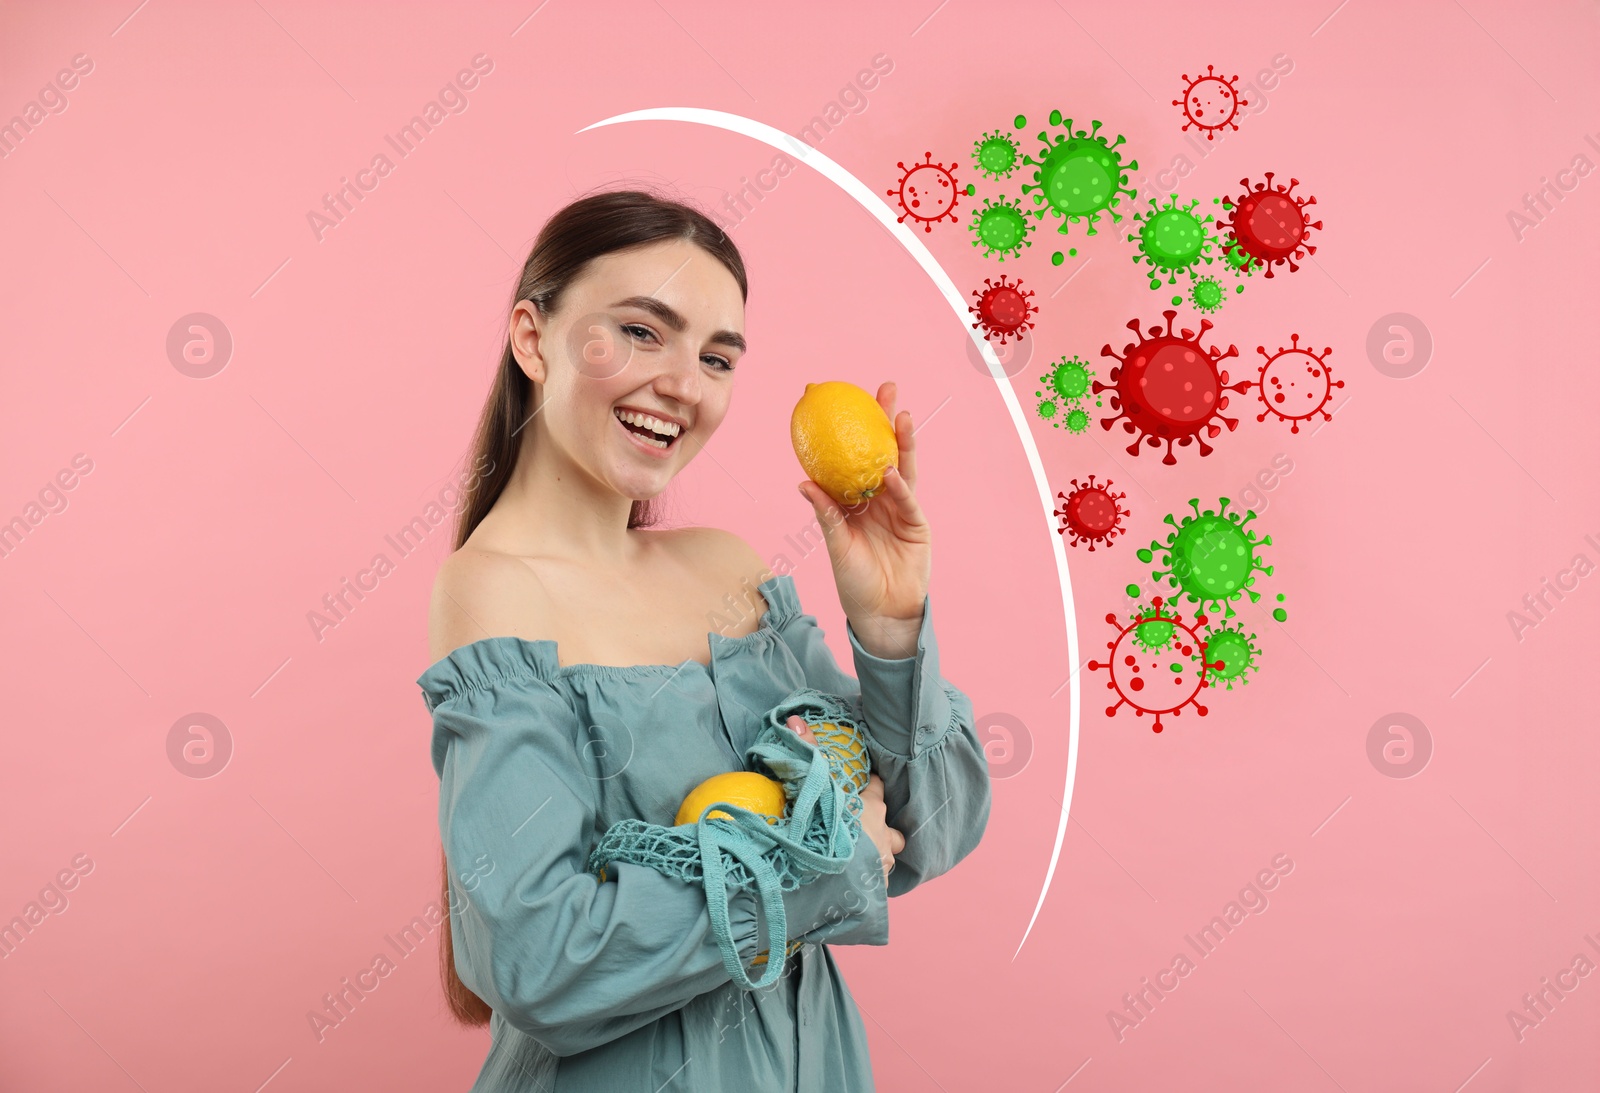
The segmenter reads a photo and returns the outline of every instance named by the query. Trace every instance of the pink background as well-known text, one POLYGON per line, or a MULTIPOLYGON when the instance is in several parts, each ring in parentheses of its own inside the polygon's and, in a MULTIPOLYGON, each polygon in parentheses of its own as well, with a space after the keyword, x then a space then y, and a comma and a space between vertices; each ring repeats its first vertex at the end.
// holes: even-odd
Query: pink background
MULTIPOLYGON (((797 132, 880 53, 894 66, 818 147, 879 192, 929 149, 980 190, 924 239, 963 290, 1003 271, 1039 290, 1034 363, 1015 378, 1054 491, 1091 472, 1127 491, 1128 533, 1106 550, 1069 549, 1083 661, 1100 654, 1164 514, 1241 493, 1280 456, 1294 468, 1254 494, 1289 623, 1244 609, 1264 651, 1257 677, 1153 735, 1147 719, 1105 716, 1104 672, 1073 682, 1046 517, 994 382, 970 364, 963 326, 898 243, 809 168, 791 173, 732 231, 751 269, 750 344, 731 417, 668 494, 675 521, 733 528, 769 558, 810 521, 785 423, 805 381, 894 379, 920 426, 920 495, 936 530, 935 614, 945 671, 981 714, 1020 718, 1032 756, 1020 770, 996 739, 993 817, 982 845, 959 869, 892 904, 893 944, 835 950, 863 1011, 881 1090, 1091 1090, 1581 1090, 1600 1086, 1600 978, 1588 977, 1519 1041, 1505 1016, 1600 937, 1594 700, 1573 681, 1592 671, 1600 577, 1587 577, 1519 640, 1506 616, 1581 553, 1600 563, 1593 314, 1600 177, 1592 174, 1519 241, 1506 216, 1600 133, 1595 4, 1279 5, 899 4, 879 10, 632 3, 601 15, 580 4, 337 6, 280 1, 121 4, 7 6, 0 29, 0 119, 16 113, 81 52, 94 68, 0 164, 5 360, 0 400, 0 519, 11 520, 81 452, 93 467, 0 566, 8 699, 0 920, 17 915, 80 853, 94 868, 0 967, 0 1085, 9 1090, 466 1089, 489 1042, 446 1018, 436 976, 436 933, 319 1043, 305 1017, 437 897, 437 795, 417 677, 427 665, 426 601, 448 528, 402 559, 384 542, 457 475, 503 334, 510 284, 543 218, 580 191, 633 179, 712 205, 773 161, 770 149, 724 131, 660 121, 575 132, 610 115, 655 106, 712 106, 797 132), (1127 456, 1121 431, 1073 437, 1030 418, 1044 363, 1127 343, 1129 318, 1156 324, 1171 292, 1151 292, 1116 234, 1057 236, 1047 218, 1021 262, 982 259, 964 225, 981 198, 1018 189, 977 179, 969 156, 976 136, 1027 114, 1026 149, 1053 108, 1127 136, 1144 208, 1158 170, 1186 154, 1193 168, 1174 188, 1206 203, 1267 170, 1299 178, 1324 222, 1315 261, 1229 299, 1208 344, 1332 346, 1340 412, 1314 434, 1247 414, 1210 457, 1127 456), (480 52, 495 66, 447 121, 318 243, 305 216, 480 52), (1180 75, 1211 63, 1248 83, 1280 54, 1293 66, 1205 156, 1180 131, 1180 75), (1433 358, 1417 376, 1390 379, 1367 359, 1368 329, 1390 312, 1413 314, 1432 332, 1433 358), (1280 853, 1295 863, 1266 907, 1202 960, 1184 943, 1280 853), (194 311, 218 317, 234 340, 230 363, 208 380, 181 375, 164 349, 170 327, 194 311), (1397 710, 1427 725, 1434 753, 1414 778, 1387 778, 1367 757, 1368 730, 1397 710), (225 724, 233 754, 219 775, 189 778, 167 754, 169 730, 197 710, 225 724), (319 642, 305 616, 382 550, 396 569, 319 642), (1070 694, 1081 682, 1082 732, 1072 811, 1049 894, 1021 952, 1053 848, 1065 781, 1070 694), (1119 1041, 1106 1016, 1182 951, 1199 966, 1119 1041)), ((830 569, 818 553, 795 571, 803 602, 848 657, 830 569)))

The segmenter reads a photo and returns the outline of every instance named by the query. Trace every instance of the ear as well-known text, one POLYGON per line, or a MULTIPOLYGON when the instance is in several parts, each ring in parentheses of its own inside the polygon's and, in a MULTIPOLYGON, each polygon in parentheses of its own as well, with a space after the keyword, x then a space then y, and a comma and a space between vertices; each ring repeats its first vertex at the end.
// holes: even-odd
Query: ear
POLYGON ((543 337, 548 330, 548 324, 536 305, 531 300, 521 300, 514 306, 509 323, 509 342, 516 361, 532 382, 542 384, 547 374, 546 362, 542 353, 543 337))

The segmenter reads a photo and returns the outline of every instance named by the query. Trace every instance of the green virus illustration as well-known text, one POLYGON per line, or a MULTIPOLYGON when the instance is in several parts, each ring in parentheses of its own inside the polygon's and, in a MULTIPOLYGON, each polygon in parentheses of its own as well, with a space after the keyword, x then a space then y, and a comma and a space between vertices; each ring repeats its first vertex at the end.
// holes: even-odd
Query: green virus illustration
POLYGON ((1195 309, 1205 313, 1214 313, 1220 310, 1225 299, 1225 293, 1222 285, 1216 278, 1206 275, 1196 279, 1190 289, 1189 298, 1195 309))
POLYGON ((1199 199, 1180 206, 1174 193, 1164 206, 1150 199, 1151 212, 1134 212, 1133 219, 1141 224, 1135 239, 1140 253, 1133 255, 1134 263, 1145 262, 1151 266, 1150 281, 1152 289, 1159 289, 1164 272, 1168 284, 1176 283, 1178 273, 1187 272, 1193 280, 1197 275, 1196 268, 1201 261, 1209 265, 1213 260, 1211 250, 1217 241, 1205 227, 1216 219, 1210 213, 1201 218, 1193 212, 1199 199))
MULTIPOLYGON (((1224 264, 1237 278, 1252 276, 1257 265, 1256 261, 1247 253, 1237 246, 1231 246, 1223 245, 1222 256, 1224 264)), ((1237 292, 1243 292, 1243 285, 1235 287, 1237 292)))
POLYGON ((1173 618, 1164 617, 1158 609, 1141 605, 1131 618, 1134 623, 1131 638, 1135 645, 1147 652, 1159 653, 1172 647, 1176 636, 1176 629, 1173 618))
POLYGON ((992 256, 1003 262, 1008 255, 1018 257, 1023 247, 1032 245, 1027 236, 1033 226, 1019 203, 1003 197, 996 201, 986 198, 983 207, 975 212, 969 228, 974 233, 973 246, 982 247, 985 257, 992 256))
MULTIPOLYGON (((1224 266, 1238 278, 1252 277, 1256 269, 1262 267, 1264 263, 1247 252, 1236 241, 1231 244, 1222 238, 1218 243, 1224 266)), ((1225 202, 1224 198, 1214 198, 1213 203, 1222 206, 1225 202)), ((1219 222, 1217 230, 1226 231, 1225 225, 1219 222)), ((1243 292, 1243 284, 1236 287, 1235 292, 1243 292)))
MULTIPOLYGON (((1094 120, 1090 131, 1074 128, 1072 119, 1064 119, 1059 109, 1051 111, 1049 124, 1066 130, 1052 140, 1048 131, 1038 132, 1044 148, 1022 158, 1025 164, 1036 167, 1033 184, 1024 183, 1021 188, 1025 195, 1030 193, 1035 204, 1034 217, 1042 219, 1047 211, 1062 220, 1057 232, 1067 234, 1072 223, 1084 223, 1088 235, 1096 234, 1095 223, 1102 213, 1117 223, 1123 218, 1115 211, 1124 193, 1131 199, 1137 192, 1128 186, 1128 172, 1138 168, 1137 160, 1124 161, 1117 148, 1125 141, 1120 134, 1113 143, 1099 133, 1102 123, 1094 120)), ((1058 256, 1051 259, 1059 265, 1058 256)))
POLYGON ((1039 378, 1046 388, 1034 393, 1039 400, 1038 411, 1039 417, 1058 427, 1065 424, 1070 432, 1081 433, 1088 430, 1088 415, 1082 406, 1091 396, 1098 407, 1102 401, 1090 393, 1095 374, 1084 361, 1074 356, 1063 358, 1053 366, 1051 371, 1039 378))
POLYGON ((1237 512, 1228 512, 1229 498, 1222 497, 1217 510, 1200 510, 1198 498, 1190 501, 1195 515, 1184 517, 1180 525, 1170 513, 1163 519, 1174 527, 1165 544, 1153 540, 1150 548, 1137 550, 1139 560, 1150 563, 1158 552, 1166 569, 1152 572, 1156 581, 1165 580, 1203 610, 1225 612, 1225 619, 1237 615, 1232 605, 1243 594, 1258 603, 1262 595, 1254 589, 1257 571, 1271 576, 1274 568, 1262 564, 1257 548, 1272 545, 1270 536, 1260 537, 1246 527, 1256 516, 1248 509, 1242 519, 1237 512))
POLYGON ((1109 677, 1107 688, 1114 691, 1117 701, 1106 708, 1107 717, 1114 717, 1123 705, 1132 708, 1137 717, 1154 714, 1153 732, 1163 732, 1163 717, 1178 717, 1186 707, 1192 706, 1198 716, 1207 716, 1208 708, 1197 701, 1209 683, 1210 662, 1197 628, 1207 625, 1207 617, 1198 613, 1189 624, 1159 596, 1153 596, 1150 609, 1142 608, 1124 625, 1113 612, 1104 617, 1117 631, 1116 637, 1106 643, 1108 654, 1104 661, 1090 660, 1086 666, 1092 671, 1107 670, 1109 677))
POLYGON ((1261 650, 1256 644, 1256 634, 1246 632, 1241 628, 1223 623, 1212 627, 1201 634, 1205 658, 1210 669, 1210 686, 1216 686, 1218 681, 1225 683, 1229 691, 1236 680, 1243 686, 1249 683, 1246 673, 1256 671, 1261 650))
MULTIPOLYGON (((1011 135, 996 131, 985 134, 974 143, 973 160, 980 173, 992 179, 1008 178, 1017 167, 1020 159, 1020 148, 1011 135)), ((1025 118, 1019 118, 1020 123, 1025 124, 1025 118)))

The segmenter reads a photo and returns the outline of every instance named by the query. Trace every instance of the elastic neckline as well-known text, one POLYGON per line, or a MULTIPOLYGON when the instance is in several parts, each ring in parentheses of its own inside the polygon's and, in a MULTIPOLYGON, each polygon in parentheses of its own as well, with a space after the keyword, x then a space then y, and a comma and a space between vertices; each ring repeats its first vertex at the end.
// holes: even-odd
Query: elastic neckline
MULTIPOLYGON (((417 680, 431 709, 454 695, 488 685, 508 675, 508 667, 524 668, 547 680, 565 676, 623 678, 668 673, 675 675, 692 665, 709 674, 711 664, 691 657, 676 664, 607 665, 585 662, 563 665, 559 661, 559 644, 556 639, 527 639, 508 634, 480 639, 459 647, 427 668, 417 680)), ((734 638, 709 630, 707 636, 713 663, 720 647, 739 648, 764 638, 785 620, 799 611, 798 598, 791 575, 776 575, 756 585, 767 605, 754 631, 734 638)))

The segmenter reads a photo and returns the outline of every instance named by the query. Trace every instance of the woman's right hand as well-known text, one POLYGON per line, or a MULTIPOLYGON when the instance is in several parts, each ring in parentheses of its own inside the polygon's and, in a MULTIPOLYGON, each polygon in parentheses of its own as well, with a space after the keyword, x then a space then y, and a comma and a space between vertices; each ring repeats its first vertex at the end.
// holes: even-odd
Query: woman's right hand
POLYGON ((902 832, 886 825, 886 805, 883 795, 883 781, 877 773, 871 773, 867 786, 860 793, 864 807, 861 819, 863 832, 869 836, 877 847, 882 861, 886 881, 895 864, 895 856, 904 849, 905 839, 902 832))

